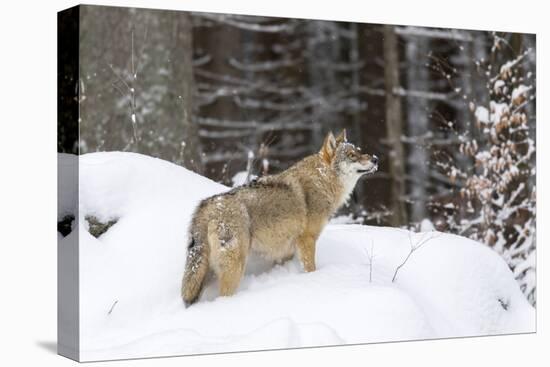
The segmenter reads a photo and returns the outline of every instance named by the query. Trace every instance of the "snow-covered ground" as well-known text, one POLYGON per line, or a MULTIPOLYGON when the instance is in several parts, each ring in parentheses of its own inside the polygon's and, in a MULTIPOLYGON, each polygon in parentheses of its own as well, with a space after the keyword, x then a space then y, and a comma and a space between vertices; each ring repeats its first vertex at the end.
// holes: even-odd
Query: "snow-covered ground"
POLYGON ((500 257, 486 246, 458 236, 434 232, 412 233, 401 229, 344 224, 331 224, 326 227, 317 244, 317 272, 303 273, 296 259, 275 268, 257 259, 253 259, 236 295, 229 297, 216 297, 215 284, 209 285, 198 303, 186 309, 180 298, 181 280, 185 264, 187 225, 194 207, 203 198, 228 189, 223 186, 169 162, 133 153, 95 153, 80 156, 80 275, 81 361, 95 360, 359 343, 526 332, 535 331, 535 311, 524 298, 513 275, 500 257), (97 239, 88 233, 84 215, 93 215, 103 220, 118 218, 118 223, 97 239), (392 282, 395 271, 407 256, 411 247, 425 243, 413 253, 392 282))

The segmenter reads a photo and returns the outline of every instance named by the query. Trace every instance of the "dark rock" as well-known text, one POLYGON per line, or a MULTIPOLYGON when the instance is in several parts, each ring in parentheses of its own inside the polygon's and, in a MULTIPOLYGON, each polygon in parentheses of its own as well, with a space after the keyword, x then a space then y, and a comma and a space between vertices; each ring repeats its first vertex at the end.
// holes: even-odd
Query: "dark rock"
POLYGON ((73 224, 75 219, 74 215, 70 214, 71 215, 65 215, 57 224, 57 229, 60 234, 64 237, 65 237, 72 232, 73 228, 73 224))
POLYGON ((118 218, 112 219, 105 223, 101 222, 97 217, 93 216, 86 216, 85 219, 88 222, 89 226, 89 233, 93 236, 97 238, 108 231, 112 226, 118 222, 118 218))

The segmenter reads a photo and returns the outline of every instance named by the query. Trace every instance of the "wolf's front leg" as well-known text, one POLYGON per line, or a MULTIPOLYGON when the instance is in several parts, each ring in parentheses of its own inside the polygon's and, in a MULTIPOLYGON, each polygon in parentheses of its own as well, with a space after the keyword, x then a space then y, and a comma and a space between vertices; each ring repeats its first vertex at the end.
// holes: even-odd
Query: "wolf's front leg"
POLYGON ((316 270, 315 261, 315 252, 316 236, 312 235, 308 233, 305 233, 298 238, 297 243, 298 256, 305 272, 311 272, 316 270))

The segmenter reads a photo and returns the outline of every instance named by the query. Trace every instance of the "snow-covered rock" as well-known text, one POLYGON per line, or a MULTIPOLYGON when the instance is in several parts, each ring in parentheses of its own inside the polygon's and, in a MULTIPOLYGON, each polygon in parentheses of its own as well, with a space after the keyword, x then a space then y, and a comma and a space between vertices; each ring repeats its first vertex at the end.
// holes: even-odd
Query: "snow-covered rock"
POLYGON ((94 153, 80 156, 80 321, 81 360, 111 359, 358 343, 526 332, 535 331, 535 312, 525 299, 505 262, 489 248, 466 238, 437 232, 412 233, 401 229, 344 224, 330 224, 324 230, 317 244, 317 271, 303 274, 297 259, 275 267, 253 258, 236 295, 229 297, 216 297, 215 283, 208 286, 197 304, 185 309, 180 297, 180 287, 186 258, 187 226, 194 208, 201 199, 229 189, 183 168, 158 159, 131 153, 94 153), (85 215, 92 215, 103 220, 118 218, 118 222, 97 239, 85 231, 85 215), (423 246, 414 252, 392 281, 396 269, 408 255, 410 248, 424 242, 423 246))

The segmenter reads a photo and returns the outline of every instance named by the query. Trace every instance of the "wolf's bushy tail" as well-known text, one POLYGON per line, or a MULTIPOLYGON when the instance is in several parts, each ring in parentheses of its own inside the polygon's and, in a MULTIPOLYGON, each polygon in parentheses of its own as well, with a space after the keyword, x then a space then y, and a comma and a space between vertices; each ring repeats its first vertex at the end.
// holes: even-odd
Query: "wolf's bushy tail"
POLYGON ((196 237, 192 235, 188 248, 187 259, 182 284, 181 295, 186 306, 190 305, 198 299, 207 273, 209 268, 209 249, 208 244, 196 237))

